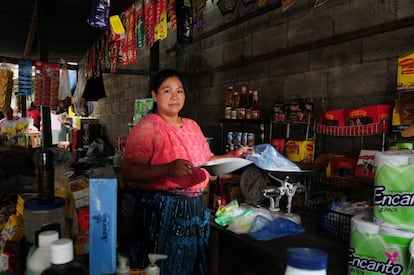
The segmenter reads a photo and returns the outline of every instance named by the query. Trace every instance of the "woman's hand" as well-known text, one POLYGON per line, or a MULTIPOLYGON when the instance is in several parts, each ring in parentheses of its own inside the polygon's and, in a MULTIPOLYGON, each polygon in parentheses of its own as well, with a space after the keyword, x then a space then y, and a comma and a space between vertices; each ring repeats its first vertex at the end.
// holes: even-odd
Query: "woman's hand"
POLYGON ((228 153, 230 153, 232 157, 242 157, 247 154, 251 154, 253 149, 252 147, 248 146, 242 146, 230 152, 228 153))
POLYGON ((181 159, 177 159, 167 164, 167 173, 169 177, 183 177, 188 175, 192 173, 193 165, 189 160, 181 159))

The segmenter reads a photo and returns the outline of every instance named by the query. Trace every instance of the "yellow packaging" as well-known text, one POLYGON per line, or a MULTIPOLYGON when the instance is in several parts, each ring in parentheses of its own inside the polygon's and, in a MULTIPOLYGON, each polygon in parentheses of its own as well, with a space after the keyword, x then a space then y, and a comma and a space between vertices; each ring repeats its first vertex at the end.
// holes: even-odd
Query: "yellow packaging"
POLYGON ((114 36, 115 40, 120 40, 125 38, 125 29, 119 16, 120 15, 112 15, 114 16, 110 16, 109 21, 111 30, 114 36))
POLYGON ((414 53, 411 53, 407 55, 399 58, 398 57, 397 79, 397 90, 410 90, 414 89, 414 53))
POLYGON ((286 157, 290 160, 294 162, 313 163, 315 145, 314 147, 314 140, 300 141, 289 140, 287 143, 286 150, 286 157))
POLYGON ((23 222, 22 216, 12 215, 9 218, 2 231, 1 234, 3 240, 14 241, 19 242, 22 238, 24 233, 23 222))

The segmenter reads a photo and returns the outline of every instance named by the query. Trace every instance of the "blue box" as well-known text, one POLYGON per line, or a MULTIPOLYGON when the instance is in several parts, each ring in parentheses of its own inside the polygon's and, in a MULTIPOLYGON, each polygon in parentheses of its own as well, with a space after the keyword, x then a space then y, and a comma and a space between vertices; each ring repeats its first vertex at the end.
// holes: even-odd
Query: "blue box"
POLYGON ((90 213, 89 220, 90 225, 89 232, 89 275, 113 274, 116 272, 116 264, 117 210, 117 179, 112 167, 103 167, 92 170, 89 180, 89 209, 90 213))

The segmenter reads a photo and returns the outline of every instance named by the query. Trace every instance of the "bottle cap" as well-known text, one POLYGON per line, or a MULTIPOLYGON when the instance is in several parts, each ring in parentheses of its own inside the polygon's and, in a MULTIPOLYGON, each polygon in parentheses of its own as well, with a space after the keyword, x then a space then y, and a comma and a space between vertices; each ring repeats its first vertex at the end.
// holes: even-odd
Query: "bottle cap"
POLYGON ((61 239, 54 241, 51 245, 51 263, 54 264, 63 264, 71 262, 74 258, 73 240, 66 238, 61 238, 61 239))
POLYGON ((40 247, 44 247, 51 246, 52 242, 57 240, 59 239, 59 235, 57 231, 55 230, 48 230, 40 233, 38 237, 38 246, 40 247))
POLYGON ((327 268, 327 254, 323 251, 318 249, 302 247, 296 247, 292 248, 287 248, 287 265, 293 267, 300 269, 309 270, 323 270, 327 268))

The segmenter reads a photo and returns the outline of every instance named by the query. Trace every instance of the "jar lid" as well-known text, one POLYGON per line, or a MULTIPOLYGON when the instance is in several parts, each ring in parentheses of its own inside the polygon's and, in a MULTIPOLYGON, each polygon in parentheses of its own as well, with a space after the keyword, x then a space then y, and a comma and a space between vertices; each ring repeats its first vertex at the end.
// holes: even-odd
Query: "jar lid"
POLYGON ((46 247, 51 246, 52 242, 59 239, 59 233, 55 230, 48 230, 40 233, 38 237, 38 246, 41 247, 46 247))
POLYGON ((65 202, 64 198, 58 197, 54 197, 54 201, 52 203, 48 204, 40 204, 38 198, 33 198, 28 200, 24 202, 24 209, 27 209, 36 211, 40 211, 53 210, 59 208, 61 208, 65 206, 65 202))
POLYGON ((71 262, 74 258, 74 253, 73 242, 71 239, 65 238, 61 238, 61 239, 54 241, 51 245, 51 263, 54 264, 63 264, 71 262))
POLYGON ((293 267, 301 269, 310 270, 323 270, 327 268, 327 254, 323 251, 318 249, 302 247, 293 247, 287 249, 287 265, 293 267))

